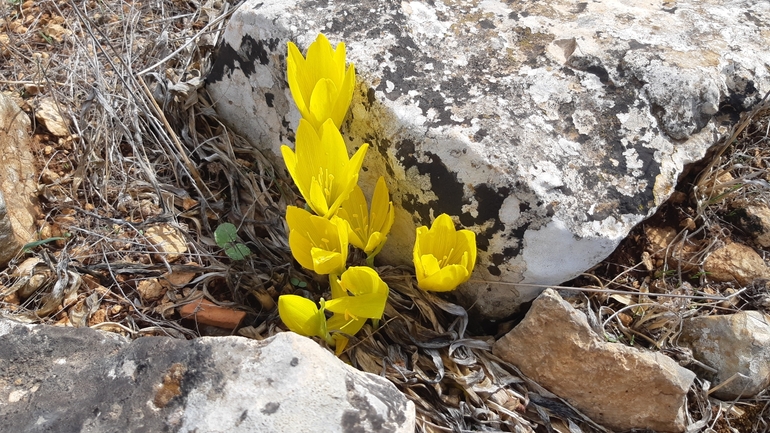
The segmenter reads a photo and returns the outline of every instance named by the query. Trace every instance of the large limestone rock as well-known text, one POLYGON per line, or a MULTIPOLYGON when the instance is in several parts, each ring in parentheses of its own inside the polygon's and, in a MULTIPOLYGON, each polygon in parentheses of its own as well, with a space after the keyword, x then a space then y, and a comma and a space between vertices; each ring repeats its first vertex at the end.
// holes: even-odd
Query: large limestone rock
POLYGON ((714 369, 716 373, 707 373, 708 378, 713 382, 714 396, 730 401, 739 398, 750 398, 762 391, 770 385, 770 316, 757 311, 746 311, 728 315, 690 318, 683 322, 680 343, 691 349, 695 358, 714 369))
POLYGON ((332 432, 414 432, 415 405, 384 378, 355 370, 309 339, 290 333, 282 333, 260 342, 239 337, 202 338, 190 341, 158 337, 140 338, 130 343, 119 336, 89 329, 23 325, 0 318, 0 422, 2 430, 34 433, 55 431, 66 432, 273 432, 278 433, 319 431, 332 432))
POLYGON ((552 392, 568 401, 595 421, 614 430, 651 429, 656 431, 679 432, 685 430, 686 399, 687 393, 695 377, 694 373, 680 366, 672 359, 659 353, 648 352, 616 343, 608 343, 592 330, 584 313, 576 310, 549 288, 534 301, 524 320, 511 331, 495 343, 493 350, 496 355, 515 365, 525 374, 552 392))
POLYGON ((0 93, 0 168, 0 228, 0 267, 16 255, 24 244, 36 240, 35 218, 37 211, 36 192, 37 184, 33 157, 30 148, 30 138, 31 122, 29 118, 11 99, 0 93))
MULTIPOLYGON (((286 41, 293 40, 303 49, 322 31, 334 42, 347 42, 349 60, 355 63, 360 80, 347 122, 342 126, 351 151, 364 142, 371 143, 361 184, 370 192, 378 175, 385 175, 397 206, 396 224, 381 257, 392 262, 410 262, 415 229, 444 211, 477 233, 480 252, 475 280, 551 284, 568 280, 606 257, 626 234, 669 196, 684 165, 700 158, 724 131, 713 118, 717 113, 746 110, 770 88, 770 52, 765 44, 770 34, 770 11, 763 2, 726 0, 661 2, 599 0, 580 3, 564 0, 527 2, 481 1, 381 1, 249 0, 232 16, 207 86, 222 118, 258 145, 277 154, 280 144, 291 144, 299 117, 285 82, 286 41)), ((470 283, 461 289, 464 300, 491 318, 510 314, 521 302, 533 299, 543 289, 526 285, 470 283)))

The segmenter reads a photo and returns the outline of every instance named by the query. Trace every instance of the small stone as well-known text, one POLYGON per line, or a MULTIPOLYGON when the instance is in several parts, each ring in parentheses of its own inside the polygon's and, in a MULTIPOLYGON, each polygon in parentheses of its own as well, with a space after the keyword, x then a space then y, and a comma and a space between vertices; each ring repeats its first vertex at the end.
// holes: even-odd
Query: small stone
POLYGON ((751 234, 757 244, 764 248, 770 247, 770 207, 764 204, 753 204, 745 207, 745 218, 739 218, 741 225, 747 232, 751 234))
POLYGON ((704 375, 713 381, 714 396, 728 401, 740 398, 751 398, 770 385, 770 316, 757 311, 745 311, 729 315, 696 317, 683 320, 681 336, 679 342, 692 350, 695 359, 716 370, 716 374, 704 371, 704 375), (729 382, 720 387, 720 383, 729 382))
POLYGON ((157 278, 152 278, 139 281, 137 285, 137 291, 144 302, 152 302, 156 301, 165 295, 166 289, 160 282, 157 278))
POLYGON ((39 85, 32 83, 26 83, 28 84, 24 84, 24 91, 27 95, 32 96, 34 96, 40 93, 41 89, 40 89, 39 85))
POLYGON ((47 145, 46 144, 43 151, 44 155, 49 156, 53 153, 54 149, 53 146, 47 145))
POLYGON ((650 225, 644 227, 645 237, 649 243, 649 253, 656 257, 661 257, 665 256, 665 251, 671 243, 676 237, 676 230, 670 227, 659 227, 650 225))
POLYGON ((41 175, 41 179, 42 183, 48 185, 53 184, 59 182, 61 178, 59 174, 49 169, 44 169, 41 175))
POLYGON ((35 115, 38 121, 42 123, 51 134, 61 137, 69 136, 69 129, 67 124, 59 110, 59 105, 51 98, 46 98, 41 100, 38 107, 35 111, 35 115))
POLYGON ((761 256, 753 249, 745 245, 736 242, 732 242, 717 249, 707 256, 703 264, 703 268, 710 280, 722 282, 736 282, 742 286, 750 285, 754 280, 761 278, 770 278, 770 267, 767 266, 761 256))
POLYGON ((50 23, 44 27, 43 31, 46 35, 50 37, 59 43, 63 42, 64 38, 72 35, 72 31, 63 27, 63 26, 59 24, 50 23))
POLYGON ((607 342, 592 330, 584 313, 575 309, 549 288, 537 298, 521 323, 493 345, 494 354, 515 365, 527 376, 558 396, 563 398, 597 422, 614 430, 647 429, 671 432, 680 432, 685 430, 686 396, 696 374, 680 366, 672 359, 658 352, 650 352, 616 343, 607 342))

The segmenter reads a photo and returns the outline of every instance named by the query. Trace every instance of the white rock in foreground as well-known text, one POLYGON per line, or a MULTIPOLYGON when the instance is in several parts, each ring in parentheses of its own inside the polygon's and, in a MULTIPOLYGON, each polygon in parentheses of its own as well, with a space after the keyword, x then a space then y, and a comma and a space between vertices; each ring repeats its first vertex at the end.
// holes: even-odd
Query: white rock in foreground
POLYGON ((672 359, 659 353, 649 352, 616 343, 608 343, 590 328, 585 314, 575 309, 549 288, 537 298, 523 321, 494 344, 493 350, 496 355, 518 367, 524 374, 568 402, 600 424, 615 430, 622 431, 638 428, 681 433, 685 428, 686 396, 696 374, 681 367, 672 359))
POLYGON ((714 396, 728 401, 743 397, 748 398, 753 397, 770 385, 770 316, 757 311, 746 311, 728 315, 699 317, 687 319, 683 322, 680 343, 692 349, 695 358, 717 371, 716 375, 708 375, 713 382, 714 396))
POLYGON ((293 333, 281 333, 261 342, 238 337, 205 337, 190 341, 161 337, 144 337, 130 342, 118 335, 85 328, 64 328, 40 325, 32 326, 0 318, 0 403, 1 430, 30 433, 91 431, 96 432, 222 432, 235 433, 352 432, 359 431, 413 433, 415 426, 415 406, 385 378, 353 369, 311 340, 293 333))
MULTIPOLYGON (((382 1, 248 0, 230 19, 216 63, 206 82, 220 116, 255 144, 276 154, 281 144, 291 144, 299 118, 285 83, 286 41, 293 40, 304 50, 320 31, 334 43, 346 41, 349 60, 355 63, 360 78, 347 122, 342 127, 351 151, 365 142, 371 143, 362 177, 363 190, 371 192, 378 176, 385 175, 397 208, 396 223, 381 258, 391 262, 410 263, 415 226, 429 224, 439 213, 447 213, 478 234, 479 260, 474 280, 554 285, 577 275, 605 258, 637 223, 649 215, 669 196, 684 165, 704 156, 723 131, 713 116, 749 109, 770 87, 770 53, 766 44, 770 15, 767 2, 748 0, 678 1, 674 3, 605 0, 577 3, 566 0, 524 2, 484 1, 382 1)), ((471 283, 460 290, 464 302, 488 317, 504 317, 542 290, 528 285, 471 283)))

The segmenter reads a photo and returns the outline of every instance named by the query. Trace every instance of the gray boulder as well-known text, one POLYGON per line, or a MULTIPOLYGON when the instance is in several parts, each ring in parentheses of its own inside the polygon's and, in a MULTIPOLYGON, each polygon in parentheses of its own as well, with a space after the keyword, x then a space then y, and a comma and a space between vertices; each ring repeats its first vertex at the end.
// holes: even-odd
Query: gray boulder
POLYGON ((130 342, 118 335, 87 329, 24 325, 0 318, 0 421, 3 431, 36 432, 162 432, 297 432, 320 431, 414 432, 415 406, 386 379, 353 369, 311 340, 292 333, 282 333, 261 342, 238 337, 202 338, 190 341, 161 337, 146 337, 130 342))
POLYGON ((764 37, 770 29, 770 11, 754 0, 662 3, 599 1, 577 3, 565 0, 510 3, 499 0, 464 2, 377 1, 249 0, 230 19, 216 63, 206 82, 220 116, 258 146, 278 156, 280 144, 291 144, 299 118, 285 81, 286 42, 292 40, 304 50, 321 31, 334 43, 344 40, 360 81, 343 131, 352 152, 364 142, 371 143, 361 180, 363 191, 371 192, 378 176, 385 175, 397 208, 396 222, 381 258, 392 263, 410 263, 416 225, 429 224, 439 213, 447 213, 478 234, 479 260, 473 280, 460 289, 462 300, 490 318, 503 317, 543 291, 527 284, 556 284, 572 278, 606 257, 638 222, 650 215, 670 195, 685 164, 700 159, 725 131, 714 116, 748 110, 770 87, 770 55, 764 37))

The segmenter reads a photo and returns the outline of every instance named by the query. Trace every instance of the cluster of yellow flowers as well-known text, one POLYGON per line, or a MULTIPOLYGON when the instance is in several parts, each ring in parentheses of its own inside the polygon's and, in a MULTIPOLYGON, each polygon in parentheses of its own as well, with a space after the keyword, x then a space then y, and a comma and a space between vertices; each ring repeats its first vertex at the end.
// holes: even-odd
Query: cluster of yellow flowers
MULTIPOLYGON (((341 352, 349 340, 344 336, 356 334, 368 319, 380 320, 388 297, 389 288, 372 266, 374 257, 381 251, 394 220, 394 210, 384 178, 378 178, 370 208, 357 182, 368 144, 363 144, 351 158, 339 129, 351 103, 355 80, 355 67, 351 64, 346 70, 346 52, 344 42, 333 48, 323 33, 309 47, 306 58, 292 42, 288 44, 287 73, 290 91, 302 117, 297 130, 295 151, 284 145, 281 149, 286 167, 312 213, 307 210, 293 206, 287 207, 286 218, 289 228, 289 244, 294 257, 300 265, 321 275, 328 275, 331 289, 331 300, 320 299, 320 307, 313 301, 297 295, 282 295, 277 303, 280 317, 290 330, 306 336, 318 336, 341 352), (368 266, 347 266, 349 244, 365 252, 368 266), (327 320, 326 309, 334 314, 327 320)), ((451 217, 442 213, 430 227, 418 227, 413 256, 419 288, 431 291, 450 291, 469 279, 476 260, 476 235, 468 230, 456 230, 451 217)))

